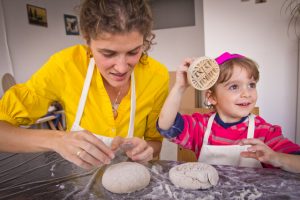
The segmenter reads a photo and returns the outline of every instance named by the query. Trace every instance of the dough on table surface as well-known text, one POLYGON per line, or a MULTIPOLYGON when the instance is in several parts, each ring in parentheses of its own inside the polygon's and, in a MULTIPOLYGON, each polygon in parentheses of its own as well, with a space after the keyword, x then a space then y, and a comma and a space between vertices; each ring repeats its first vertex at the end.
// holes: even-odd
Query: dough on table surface
POLYGON ((120 162, 122 163, 115 164, 108 167, 105 171, 102 177, 102 184, 104 188, 111 192, 116 193, 129 193, 140 190, 146 187, 150 182, 150 173, 148 169, 144 166, 138 163, 134 162, 120 162))
POLYGON ((217 185, 219 178, 218 172, 217 171, 214 167, 210 165, 205 163, 195 162, 190 162, 182 164, 172 167, 169 172, 169 177, 171 181, 175 186, 180 187, 186 189, 206 189, 211 187, 217 185))

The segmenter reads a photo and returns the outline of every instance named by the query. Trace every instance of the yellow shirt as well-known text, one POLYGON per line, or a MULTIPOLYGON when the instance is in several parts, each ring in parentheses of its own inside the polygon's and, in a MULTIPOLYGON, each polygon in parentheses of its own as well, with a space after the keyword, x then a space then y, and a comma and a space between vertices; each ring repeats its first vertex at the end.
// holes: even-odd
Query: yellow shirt
MULTIPOLYGON (((76 45, 63 50, 55 54, 24 84, 18 84, 8 90, 4 95, 0 101, 0 119, 8 122, 16 126, 33 124, 37 119, 46 114, 49 106, 53 101, 57 101, 63 106, 66 116, 67 130, 70 130, 74 121, 78 106, 88 66, 89 60, 86 46, 80 45, 76 45)), ((145 65, 139 63, 135 66, 134 70, 136 86, 136 107, 134 131, 134 136, 151 140, 162 140, 162 138, 156 129, 156 121, 162 106, 168 93, 169 79, 168 71, 165 66, 153 59, 149 57, 145 65)), ((130 91, 122 100, 118 108, 118 117, 114 121, 111 102, 104 86, 99 70, 95 67, 81 121, 79 125, 83 128, 97 134, 109 137, 113 137, 117 135, 125 137, 128 131, 130 111, 130 91)))

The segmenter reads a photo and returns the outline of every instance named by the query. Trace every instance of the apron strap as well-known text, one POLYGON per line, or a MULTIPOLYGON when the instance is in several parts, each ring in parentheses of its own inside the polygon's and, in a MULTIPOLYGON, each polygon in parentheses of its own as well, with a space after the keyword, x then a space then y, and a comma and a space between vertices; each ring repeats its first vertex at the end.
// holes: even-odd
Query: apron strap
POLYGON ((254 138, 255 123, 254 117, 256 117, 252 114, 250 114, 249 117, 248 129, 247 138, 254 138))
POLYGON ((216 113, 215 113, 211 115, 208 121, 207 127, 205 133, 203 141, 203 144, 206 144, 207 146, 208 142, 208 138, 210 134, 212 125, 215 117, 216 113))
MULTIPOLYGON (((74 122, 72 126, 71 130, 77 130, 79 126, 82 116, 86 101, 87 98, 90 85, 95 64, 94 58, 91 58, 89 64, 84 84, 79 102, 79 103, 77 111, 74 122)), ((133 137, 134 133, 134 123, 135 119, 136 103, 136 96, 135 83, 134 70, 131 75, 131 102, 129 127, 127 137, 133 137)))
POLYGON ((86 101, 87 96, 89 89, 91 81, 95 63, 94 58, 91 58, 89 64, 85 80, 81 95, 79 102, 79 103, 75 119, 73 124, 72 129, 79 126, 80 121, 82 116, 86 101))
POLYGON ((134 123, 135 119, 136 103, 136 98, 135 83, 134 70, 131 75, 131 101, 130 118, 129 127, 127 137, 131 138, 132 136, 133 138, 134 132, 134 123))
MULTIPOLYGON (((255 122, 254 117, 256 117, 252 114, 250 114, 249 117, 248 130, 247 134, 247 138, 254 138, 255 122)), ((208 121, 207 127, 205 133, 203 141, 203 144, 208 144, 208 140, 211 130, 212 125, 216 114, 215 112, 213 115, 211 115, 208 121)))

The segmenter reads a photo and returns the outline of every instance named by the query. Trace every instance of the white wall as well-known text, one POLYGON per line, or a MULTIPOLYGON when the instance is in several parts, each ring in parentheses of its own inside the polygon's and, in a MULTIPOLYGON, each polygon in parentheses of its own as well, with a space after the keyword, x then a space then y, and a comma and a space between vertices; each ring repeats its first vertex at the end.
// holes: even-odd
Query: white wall
MULTIPOLYGON (((154 31, 156 35, 156 39, 157 45, 154 46, 148 54, 152 56, 158 60, 163 63, 168 67, 169 71, 175 71, 184 58, 189 57, 198 57, 204 55, 204 38, 203 21, 202 0, 195 0, 195 14, 196 18, 195 22, 196 26, 187 27, 164 29, 154 31)), ((164 160, 177 160, 177 145, 176 145, 165 140, 164 139, 160 159, 164 160)))
MULTIPOLYGON (((6 39, 5 22, 3 12, 3 10, 2 1, 0 0, 0 77, 2 77, 5 73, 9 73, 13 74, 11 62, 9 57, 7 41, 6 39)), ((2 96, 3 92, 1 87, 0 92, 0 96, 2 96)))
MULTIPOLYGON (((298 41, 298 91, 297 96, 298 94, 297 99, 297 116, 296 120, 297 118, 296 133, 296 141, 299 145, 300 143, 300 79, 299 81, 300 77, 300 38, 298 41)), ((300 30, 300 27, 299 28, 298 30, 300 30)), ((298 25, 300 26, 300 23, 298 25)))
MULTIPOLYGON (((64 19, 63 15, 66 14, 76 15, 74 11, 74 5, 78 4, 81 0, 53 0, 49 1, 41 0, 2 0, 4 19, 6 23, 7 41, 10 50, 12 61, 12 69, 17 82, 24 82, 37 70, 41 67, 44 62, 48 59, 51 54, 61 49, 71 45, 84 42, 83 41, 80 36, 70 36, 65 33, 64 19), (26 4, 29 4, 41 7, 46 8, 47 14, 48 27, 37 26, 29 24, 27 14, 26 4)), ((4 64, 0 61, 1 66, 4 64)), ((3 50, 1 45, 0 49, 3 50)))
POLYGON ((285 0, 270 0, 266 3, 256 4, 252 1, 243 2, 236 0, 228 0, 224 1, 216 0, 204 0, 204 20, 205 42, 205 55, 215 57, 222 52, 226 51, 243 54, 257 61, 260 67, 261 78, 258 85, 259 99, 257 104, 260 108, 260 113, 263 118, 270 123, 281 125, 285 136, 294 141, 295 141, 296 116, 297 73, 297 42, 296 37, 293 33, 287 34, 289 18, 283 11, 281 14, 281 8, 285 0))
POLYGON ((189 57, 196 57, 204 55, 204 38, 203 21, 202 0, 195 0, 195 15, 196 19, 195 22, 195 26, 175 28, 155 30, 154 32, 156 35, 155 41, 157 42, 157 45, 154 45, 149 54, 158 60, 166 65, 169 69, 169 71, 175 71, 184 58, 189 57))

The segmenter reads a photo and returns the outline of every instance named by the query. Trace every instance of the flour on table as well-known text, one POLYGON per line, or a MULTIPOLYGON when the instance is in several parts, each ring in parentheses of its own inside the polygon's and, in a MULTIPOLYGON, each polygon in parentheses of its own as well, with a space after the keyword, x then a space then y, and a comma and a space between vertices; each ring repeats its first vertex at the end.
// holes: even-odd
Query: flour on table
POLYGON ((111 192, 116 193, 130 193, 144 188, 149 184, 150 180, 150 173, 146 167, 138 163, 132 162, 122 162, 117 164, 109 166, 105 171, 102 177, 102 184, 104 188, 111 192))
POLYGON ((175 186, 180 187, 186 189, 206 189, 211 187, 217 185, 219 178, 219 176, 217 170, 212 166, 208 164, 197 162, 190 162, 179 165, 178 165, 170 169, 169 173, 169 177, 171 181, 175 186))

